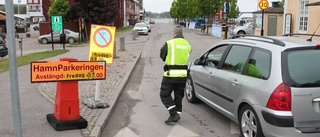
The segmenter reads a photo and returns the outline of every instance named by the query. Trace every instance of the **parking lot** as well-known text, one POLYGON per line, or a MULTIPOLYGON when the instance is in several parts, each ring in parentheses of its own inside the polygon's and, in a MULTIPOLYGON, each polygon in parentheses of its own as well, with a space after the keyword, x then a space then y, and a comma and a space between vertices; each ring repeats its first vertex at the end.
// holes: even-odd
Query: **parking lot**
MULTIPOLYGON (((22 41, 22 55, 23 55, 35 52, 39 52, 43 51, 50 50, 52 49, 52 45, 51 43, 47 44, 43 44, 39 43, 37 39, 38 39, 39 35, 39 31, 35 31, 31 28, 33 27, 31 24, 29 31, 25 33, 16 33, 16 42, 15 40, 16 50, 17 56, 21 56, 21 50, 19 47, 19 41, 22 41), (30 37, 27 37, 27 34, 30 34, 30 37)), ((63 45, 59 43, 54 43, 54 49, 63 49, 63 45)), ((7 43, 7 46, 9 46, 12 44, 7 43)), ((8 58, 8 56, 7 56, 3 58, 8 58)))

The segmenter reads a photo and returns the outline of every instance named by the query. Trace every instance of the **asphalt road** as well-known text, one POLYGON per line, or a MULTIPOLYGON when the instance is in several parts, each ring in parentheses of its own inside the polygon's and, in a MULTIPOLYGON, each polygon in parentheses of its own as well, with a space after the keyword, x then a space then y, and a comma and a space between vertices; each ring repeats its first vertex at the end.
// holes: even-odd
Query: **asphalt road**
MULTIPOLYGON (((149 41, 143 45, 143 51, 140 59, 115 108, 112 114, 102 132, 100 136, 107 137, 151 137, 183 137, 187 136, 198 137, 238 137, 239 133, 238 126, 232 122, 227 118, 203 103, 191 104, 184 99, 183 104, 183 111, 181 116, 181 120, 174 125, 169 126, 164 124, 169 115, 166 109, 162 104, 159 97, 160 87, 163 72, 162 67, 164 63, 162 61, 159 57, 159 51, 165 41, 172 38, 172 30, 174 25, 166 23, 168 24, 157 24, 153 26, 152 32, 149 36, 149 41)), ((193 48, 193 50, 190 56, 190 60, 194 60, 198 57, 207 49, 220 39, 210 36, 196 34, 194 30, 184 29, 184 37, 189 41, 193 48)))

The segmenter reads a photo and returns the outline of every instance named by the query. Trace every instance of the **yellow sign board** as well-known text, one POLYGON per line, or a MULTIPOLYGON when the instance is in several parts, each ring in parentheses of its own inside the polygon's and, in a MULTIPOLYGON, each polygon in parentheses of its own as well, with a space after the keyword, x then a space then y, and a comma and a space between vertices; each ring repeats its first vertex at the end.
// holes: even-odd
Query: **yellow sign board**
POLYGON ((259 8, 262 10, 266 10, 269 6, 269 2, 266 0, 260 0, 259 4, 259 8))
POLYGON ((99 80, 106 79, 106 62, 104 61, 60 61, 58 62, 31 62, 31 81, 32 83, 41 82, 50 82, 65 81, 69 81, 90 80, 99 80))
POLYGON ((92 24, 91 27, 90 40, 89 59, 91 61, 99 61, 103 60, 106 61, 107 64, 111 64, 113 61, 113 56, 115 40, 115 34, 116 28, 112 26, 105 26, 92 24))

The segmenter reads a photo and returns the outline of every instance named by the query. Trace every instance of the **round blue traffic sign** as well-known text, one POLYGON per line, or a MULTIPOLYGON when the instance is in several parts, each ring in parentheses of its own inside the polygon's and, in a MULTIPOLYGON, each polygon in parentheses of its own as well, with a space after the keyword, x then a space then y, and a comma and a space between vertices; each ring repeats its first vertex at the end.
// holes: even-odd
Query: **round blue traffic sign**
POLYGON ((101 29, 96 30, 94 34, 94 38, 93 36, 95 44, 100 47, 105 47, 109 46, 112 40, 112 36, 110 31, 108 29, 104 28, 99 28, 101 29))

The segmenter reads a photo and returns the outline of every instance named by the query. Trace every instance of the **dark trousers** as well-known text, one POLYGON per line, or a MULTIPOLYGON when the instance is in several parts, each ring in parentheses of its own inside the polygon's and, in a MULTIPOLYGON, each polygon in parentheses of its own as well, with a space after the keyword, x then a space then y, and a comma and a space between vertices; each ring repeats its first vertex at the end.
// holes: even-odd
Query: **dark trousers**
POLYGON ((186 78, 177 78, 163 77, 161 84, 160 92, 160 96, 161 100, 164 105, 168 110, 171 115, 177 113, 177 111, 182 112, 182 100, 184 96, 184 91, 186 80, 186 78), (174 93, 174 100, 171 95, 173 91, 174 93))

